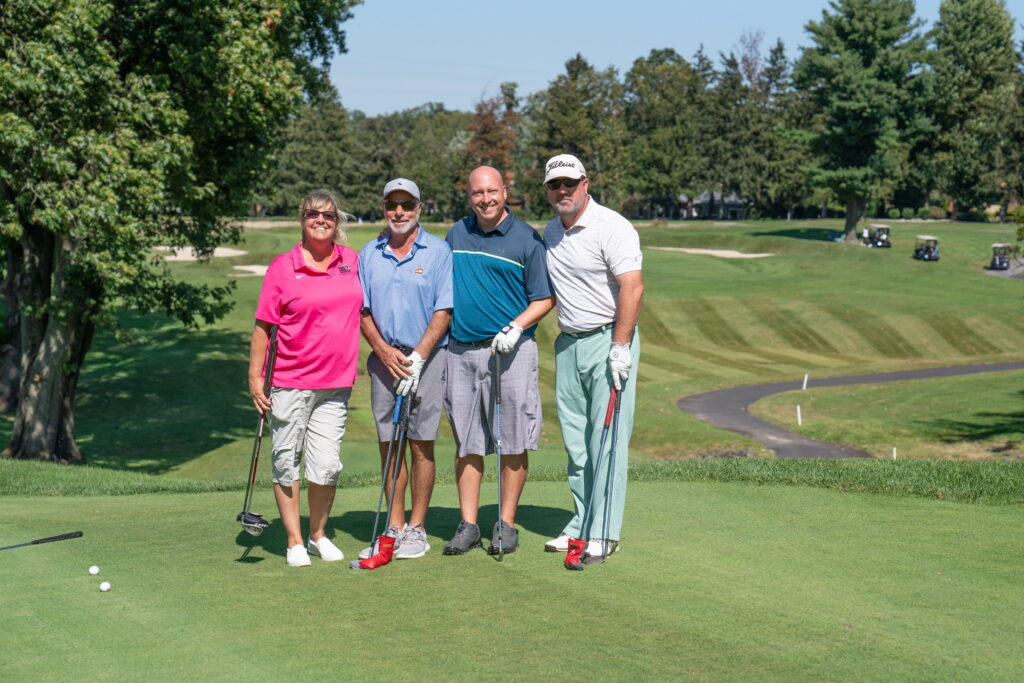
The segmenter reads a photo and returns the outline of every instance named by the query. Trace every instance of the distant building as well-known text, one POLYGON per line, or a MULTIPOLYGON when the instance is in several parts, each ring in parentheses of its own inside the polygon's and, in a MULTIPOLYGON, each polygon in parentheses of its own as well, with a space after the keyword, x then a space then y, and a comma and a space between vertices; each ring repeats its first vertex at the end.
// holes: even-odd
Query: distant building
POLYGON ((673 220, 697 219, 701 218, 733 221, 744 220, 746 216, 746 201, 734 193, 727 194, 723 200, 721 192, 707 190, 693 198, 684 193, 674 197, 634 197, 627 200, 622 211, 623 215, 631 219, 650 220, 654 219, 673 220))

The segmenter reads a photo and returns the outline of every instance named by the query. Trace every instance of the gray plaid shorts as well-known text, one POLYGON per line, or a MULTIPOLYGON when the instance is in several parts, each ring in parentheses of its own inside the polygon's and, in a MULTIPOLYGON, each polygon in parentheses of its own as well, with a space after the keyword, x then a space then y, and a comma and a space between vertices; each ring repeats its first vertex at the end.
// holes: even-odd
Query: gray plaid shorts
POLYGON ((538 448, 542 424, 541 405, 538 384, 538 358, 536 341, 530 337, 521 337, 511 354, 492 354, 488 346, 479 347, 463 345, 451 339, 448 348, 447 389, 445 397, 445 408, 453 431, 459 458, 468 454, 487 455, 496 452, 494 436, 495 426, 495 397, 493 375, 497 363, 501 363, 501 454, 517 454, 538 448))

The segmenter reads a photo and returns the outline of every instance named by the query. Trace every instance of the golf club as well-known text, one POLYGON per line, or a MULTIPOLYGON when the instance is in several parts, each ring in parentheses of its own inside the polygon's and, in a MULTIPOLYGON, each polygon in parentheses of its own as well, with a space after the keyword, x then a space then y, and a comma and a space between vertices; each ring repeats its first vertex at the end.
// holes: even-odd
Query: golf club
POLYGON ((382 504, 385 496, 389 470, 394 467, 391 479, 391 488, 388 497, 388 511, 389 515, 394 498, 399 470, 399 461, 403 456, 402 452, 408 423, 408 409, 404 396, 398 393, 392 420, 393 428, 383 469, 381 489, 371 539, 371 552, 376 545, 376 552, 364 560, 352 560, 349 565, 351 569, 364 570, 371 570, 390 562, 393 555, 395 539, 385 535, 377 536, 382 504))
MULTIPOLYGON (((249 477, 244 500, 243 509, 236 517, 246 532, 253 536, 259 536, 270 524, 259 514, 249 510, 252 500, 258 468, 258 462, 266 416, 266 410, 261 410, 250 464, 249 477)), ((277 353, 277 336, 278 328, 275 324, 271 330, 267 352, 263 390, 264 395, 269 395, 272 384, 272 379, 277 353)))
POLYGON ((619 392, 612 386, 610 392, 609 400, 603 425, 599 448, 593 469, 593 479, 589 496, 580 528, 581 539, 569 539, 568 544, 569 546, 565 560, 566 569, 582 571, 584 567, 582 558, 589 536, 590 515, 596 491, 598 476, 603 459, 604 450, 614 410, 618 403, 619 392))
POLYGON ((63 540, 80 537, 84 534, 81 530, 69 533, 43 538, 23 543, 1 547, 0 550, 5 550, 20 547, 45 543, 63 540))
POLYGON ((584 558, 584 562, 589 565, 603 563, 610 553, 609 528, 609 522, 611 511, 611 498, 615 460, 621 398, 621 390, 616 396, 611 431, 611 440, 608 458, 607 474, 604 494, 605 498, 604 520, 601 538, 605 541, 602 546, 602 555, 591 555, 584 558))
MULTIPOLYGON (((503 559, 504 551, 502 533, 504 523, 502 519, 502 436, 501 413, 501 354, 492 353, 495 358, 496 371, 494 376, 495 398, 495 432, 494 437, 497 460, 497 476, 498 494, 497 498, 498 516, 498 545, 496 557, 500 563, 503 559)), ((493 547, 493 543, 488 549, 490 551, 493 547)))

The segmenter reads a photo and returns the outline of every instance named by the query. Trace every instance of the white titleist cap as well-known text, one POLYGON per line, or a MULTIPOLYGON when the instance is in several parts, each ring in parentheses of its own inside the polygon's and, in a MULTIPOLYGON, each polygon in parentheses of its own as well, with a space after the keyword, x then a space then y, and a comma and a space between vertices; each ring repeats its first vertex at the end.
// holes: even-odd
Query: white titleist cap
POLYGON ((385 185, 382 195, 385 200, 391 192, 402 190, 409 193, 418 201, 420 201, 420 193, 417 185, 413 181, 403 178, 397 178, 390 181, 385 185))
POLYGON ((567 154, 560 154, 549 159, 546 165, 546 171, 544 181, 546 183, 553 179, 560 178, 580 179, 586 177, 586 172, 584 167, 580 161, 575 156, 567 154))

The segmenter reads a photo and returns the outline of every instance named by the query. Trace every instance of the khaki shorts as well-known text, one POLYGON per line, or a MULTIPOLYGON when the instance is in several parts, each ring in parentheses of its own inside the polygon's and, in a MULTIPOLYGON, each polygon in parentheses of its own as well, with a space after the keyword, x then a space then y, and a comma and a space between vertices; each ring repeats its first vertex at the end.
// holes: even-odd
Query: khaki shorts
POLYGON ((273 481, 283 486, 290 486, 299 479, 300 460, 305 456, 305 477, 307 481, 321 485, 336 485, 342 467, 340 450, 345 431, 351 387, 314 390, 274 387, 271 392, 272 407, 270 417, 273 457, 273 481))

